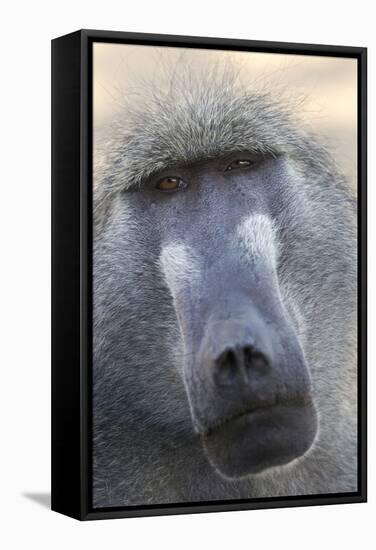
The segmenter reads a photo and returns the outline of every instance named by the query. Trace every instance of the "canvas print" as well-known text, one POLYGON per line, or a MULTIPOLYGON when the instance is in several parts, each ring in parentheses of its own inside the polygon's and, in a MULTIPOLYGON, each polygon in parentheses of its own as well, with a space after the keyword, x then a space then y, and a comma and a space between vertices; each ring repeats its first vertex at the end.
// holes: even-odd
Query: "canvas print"
POLYGON ((93 46, 93 253, 92 504, 94 508, 154 505, 351 493, 358 491, 357 396, 357 60, 345 57, 297 55, 97 42, 93 46))

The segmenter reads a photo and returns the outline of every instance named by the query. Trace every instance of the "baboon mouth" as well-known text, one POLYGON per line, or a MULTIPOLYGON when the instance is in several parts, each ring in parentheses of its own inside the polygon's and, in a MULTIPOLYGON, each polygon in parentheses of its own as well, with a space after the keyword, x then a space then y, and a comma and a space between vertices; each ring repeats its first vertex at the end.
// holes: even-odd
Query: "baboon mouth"
POLYGON ((266 403, 260 406, 249 407, 226 417, 222 417, 205 429, 202 434, 204 438, 208 437, 214 432, 227 424, 237 420, 243 417, 252 415, 261 411, 268 411, 278 406, 287 407, 293 406, 300 407, 308 406, 312 405, 312 399, 308 396, 300 397, 291 398, 290 400, 286 399, 280 401, 277 399, 272 402, 266 403))
POLYGON ((297 401, 271 405, 247 410, 234 415, 221 421, 213 426, 202 435, 203 446, 209 461, 220 474, 228 478, 239 478, 260 473, 272 467, 285 465, 303 454, 311 447, 317 431, 317 418, 315 409, 310 398, 297 401))

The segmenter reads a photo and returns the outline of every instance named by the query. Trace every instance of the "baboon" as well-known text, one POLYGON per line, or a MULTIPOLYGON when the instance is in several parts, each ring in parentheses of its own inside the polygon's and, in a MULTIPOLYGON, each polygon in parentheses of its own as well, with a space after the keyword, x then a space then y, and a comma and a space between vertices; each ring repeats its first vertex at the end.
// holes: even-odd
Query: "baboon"
POLYGON ((94 314, 93 370, 93 503, 95 507, 191 502, 357 491, 356 246, 356 202, 325 145, 297 118, 293 102, 258 87, 243 87, 227 74, 195 78, 190 69, 182 76, 172 75, 169 86, 151 86, 134 105, 128 105, 114 120, 103 151, 96 153, 94 204, 93 306, 94 314))

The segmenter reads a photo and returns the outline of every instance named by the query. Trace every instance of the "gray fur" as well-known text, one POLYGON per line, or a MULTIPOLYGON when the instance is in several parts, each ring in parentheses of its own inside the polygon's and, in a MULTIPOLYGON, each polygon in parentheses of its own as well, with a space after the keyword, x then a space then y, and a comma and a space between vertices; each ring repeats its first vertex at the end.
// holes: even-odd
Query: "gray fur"
MULTIPOLYGON (((123 116, 114 122, 104 149, 96 158, 95 182, 94 317, 94 506, 112 506, 169 503, 355 491, 357 487, 356 338, 356 238, 355 203, 328 152, 294 115, 294 106, 280 100, 276 101, 264 90, 243 89, 228 76, 212 75, 198 81, 189 73, 179 79, 175 73, 173 84, 162 90, 151 88, 137 105, 125 107, 123 116), (190 210, 179 209, 179 203, 173 202, 178 223, 172 222, 167 212, 161 224, 155 224, 155 200, 149 185, 158 175, 182 166, 194 171, 199 163, 212 162, 236 151, 269 157, 271 169, 269 199, 257 198, 254 192, 241 203, 236 197, 225 203, 231 211, 238 207, 252 212, 255 197, 272 221, 278 246, 277 273, 282 300, 298 338, 308 365, 319 422, 318 434, 309 452, 285 466, 272 468, 254 476, 231 480, 219 474, 209 462, 193 425, 184 376, 186 358, 176 303, 161 266, 161 251, 168 232, 191 247, 191 231, 204 239, 211 238, 211 230, 201 220, 194 224, 197 201, 190 210)), ((211 252, 214 261, 226 248, 228 227, 217 228, 211 252)), ((208 211, 207 222, 216 225, 218 210, 225 217, 228 211, 217 202, 214 211, 208 211)), ((199 243, 198 257, 204 258, 203 245, 199 243)))

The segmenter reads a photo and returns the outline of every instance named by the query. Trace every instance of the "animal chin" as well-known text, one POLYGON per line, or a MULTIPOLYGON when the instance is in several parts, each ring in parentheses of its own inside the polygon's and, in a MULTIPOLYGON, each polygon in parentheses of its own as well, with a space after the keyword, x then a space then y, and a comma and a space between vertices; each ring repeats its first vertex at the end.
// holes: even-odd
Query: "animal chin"
POLYGON ((258 474, 270 468, 287 464, 307 452, 313 443, 317 429, 317 417, 314 405, 310 402, 302 404, 276 405, 272 407, 259 408, 231 418, 217 425, 201 437, 207 457, 214 468, 224 477, 234 479, 258 474))

